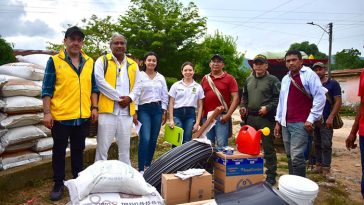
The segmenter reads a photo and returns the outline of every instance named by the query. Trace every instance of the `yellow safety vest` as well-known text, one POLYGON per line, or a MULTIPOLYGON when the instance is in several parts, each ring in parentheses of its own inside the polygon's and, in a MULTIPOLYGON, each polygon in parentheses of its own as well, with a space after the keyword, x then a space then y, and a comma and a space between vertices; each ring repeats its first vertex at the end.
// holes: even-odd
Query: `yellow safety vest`
MULTIPOLYGON (((110 53, 106 55, 107 61, 107 66, 105 76, 105 80, 114 88, 116 88, 117 70, 117 66, 113 58, 111 53, 110 53)), ((99 113, 113 113, 114 109, 114 100, 109 99, 109 98, 100 92, 99 100, 98 105, 99 109, 99 113)), ((127 66, 126 64, 129 81, 129 90, 131 91, 134 86, 136 74, 137 71, 138 73, 138 68, 136 62, 129 58, 127 58, 127 66)), ((132 117, 135 113, 135 103, 133 102, 129 105, 130 110, 130 114, 132 117)), ((101 57, 102 59, 105 57, 101 57)))
POLYGON ((81 118, 89 118, 91 115, 91 110, 90 112, 91 104, 92 81, 93 67, 93 59, 88 56, 81 50, 81 54, 85 60, 80 76, 76 72, 66 60, 63 48, 59 53, 53 56, 52 57, 54 64, 56 76, 55 87, 53 96, 51 100, 51 114, 55 120, 69 120, 81 118))

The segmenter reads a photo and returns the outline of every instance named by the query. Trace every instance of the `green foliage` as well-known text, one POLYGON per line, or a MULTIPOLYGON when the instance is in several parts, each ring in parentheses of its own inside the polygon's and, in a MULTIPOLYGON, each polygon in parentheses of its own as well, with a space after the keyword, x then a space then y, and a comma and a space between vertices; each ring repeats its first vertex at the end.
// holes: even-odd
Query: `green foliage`
POLYGON ((173 77, 166 77, 165 76, 166 82, 168 89, 169 90, 174 83, 178 81, 178 79, 173 77))
POLYGON ((86 24, 83 28, 85 35, 85 39, 84 46, 83 50, 90 56, 94 59, 96 59, 100 56, 107 53, 109 48, 109 44, 112 34, 116 32, 118 27, 121 26, 113 22, 110 16, 108 16, 102 19, 98 18, 96 15, 92 15, 89 20, 83 19, 82 22, 86 24))
MULTIPOLYGON (((126 37, 128 45, 128 52, 141 60, 145 54, 150 51, 156 52, 159 57, 159 70, 164 76, 179 77, 180 73, 179 66, 186 61, 193 61, 197 52, 197 46, 196 42, 205 34, 206 28, 206 18, 199 16, 197 7, 193 2, 189 3, 187 7, 175 0, 152 0, 148 1, 140 0, 131 0, 131 5, 125 15, 120 15, 118 19, 114 22, 110 16, 103 18, 99 18, 94 15, 89 19, 81 20, 85 25, 83 29, 86 36, 83 50, 89 55, 95 59, 105 53, 109 47, 109 41, 113 32, 118 32, 126 37)), ((62 44, 49 43, 47 49, 56 50, 63 48, 62 44)))
POLYGON ((0 36, 0 65, 2 65, 8 63, 15 62, 15 56, 13 54, 13 46, 0 36))
POLYGON ((59 51, 64 48, 64 45, 63 44, 59 44, 50 42, 47 42, 48 45, 46 47, 47 50, 54 51, 58 52, 59 51))
POLYGON ((291 44, 289 50, 295 49, 296 50, 304 51, 308 56, 312 54, 315 58, 316 59, 327 59, 327 55, 323 53, 320 52, 316 44, 311 44, 307 41, 305 41, 301 43, 295 43, 291 44))
MULTIPOLYGON (((116 31, 117 23, 113 22, 110 16, 103 18, 99 18, 95 15, 91 15, 90 19, 83 19, 82 22, 86 26, 81 27, 84 32, 85 36, 83 50, 85 53, 94 59, 96 59, 100 56, 106 53, 109 47, 109 42, 112 35, 116 31)), ((59 44, 55 43, 47 42, 48 44, 47 49, 50 50, 58 51, 64 48, 63 43, 59 44)), ((70 26, 72 25, 67 25, 70 26)))
POLYGON ((333 68, 335 70, 350 69, 363 68, 364 66, 364 61, 360 59, 360 57, 361 53, 356 49, 353 48, 349 49, 344 49, 341 51, 336 53, 335 58, 335 64, 333 68))
POLYGON ((209 65, 210 59, 213 54, 219 54, 223 56, 225 60, 225 66, 223 70, 227 71, 227 72, 235 77, 240 87, 244 84, 246 78, 250 73, 250 71, 244 72, 248 69, 244 69, 243 66, 244 55, 237 52, 236 40, 230 36, 226 36, 216 31, 214 35, 207 35, 204 40, 200 45, 198 54, 196 56, 198 57, 196 63, 196 76, 200 77, 211 72, 209 65))
POLYGON ((180 65, 186 61, 193 61, 194 57, 197 52, 196 48, 197 44, 195 42, 205 34, 206 26, 206 19, 199 16, 197 7, 193 2, 189 3, 187 7, 183 7, 183 4, 175 0, 152 0, 148 1, 140 0, 131 0, 132 4, 126 14, 118 19, 118 25, 123 25, 115 29, 127 37, 130 53, 141 59, 147 51, 155 51, 159 57, 159 70, 164 76, 176 77, 180 77, 180 65))

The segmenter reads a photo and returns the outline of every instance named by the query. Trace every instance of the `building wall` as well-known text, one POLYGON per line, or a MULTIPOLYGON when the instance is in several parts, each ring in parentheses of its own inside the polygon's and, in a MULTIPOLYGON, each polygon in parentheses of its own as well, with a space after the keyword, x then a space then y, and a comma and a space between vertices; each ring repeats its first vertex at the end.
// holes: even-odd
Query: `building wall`
POLYGON ((360 99, 358 96, 358 92, 359 82, 360 76, 358 75, 354 76, 333 76, 333 79, 337 80, 340 84, 342 91, 342 101, 344 106, 354 106, 360 103, 360 99))

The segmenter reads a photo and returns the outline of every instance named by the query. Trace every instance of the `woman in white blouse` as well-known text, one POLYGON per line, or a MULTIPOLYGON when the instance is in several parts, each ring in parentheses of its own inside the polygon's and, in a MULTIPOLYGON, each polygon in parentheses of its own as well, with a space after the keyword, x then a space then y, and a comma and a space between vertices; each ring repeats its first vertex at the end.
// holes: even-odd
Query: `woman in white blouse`
POLYGON ((139 135, 140 139, 138 149, 138 167, 140 172, 143 173, 145 168, 149 167, 152 161, 154 154, 158 137, 160 131, 161 125, 165 123, 166 119, 166 111, 168 103, 168 92, 166 82, 164 76, 157 72, 158 58, 154 52, 149 52, 144 58, 143 62, 144 62, 140 76, 138 88, 140 94, 137 100, 138 107, 137 114, 137 118, 142 124, 139 135))
POLYGON ((173 84, 169 92, 169 113, 170 127, 172 128, 176 125, 184 129, 183 136, 183 143, 189 142, 192 138, 192 132, 198 131, 200 120, 202 115, 202 111, 204 94, 203 90, 200 84, 196 83, 193 78, 194 74, 194 65, 190 62, 184 62, 181 68, 183 79, 173 84), (197 116, 196 115, 196 109, 198 109, 197 116))

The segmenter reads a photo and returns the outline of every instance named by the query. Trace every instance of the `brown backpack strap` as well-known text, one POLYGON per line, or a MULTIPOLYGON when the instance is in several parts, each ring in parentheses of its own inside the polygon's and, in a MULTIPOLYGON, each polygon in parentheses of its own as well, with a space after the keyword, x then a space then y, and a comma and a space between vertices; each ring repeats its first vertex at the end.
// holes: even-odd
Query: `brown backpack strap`
POLYGON ((215 85, 211 78, 209 74, 205 75, 205 77, 207 80, 214 93, 216 94, 220 102, 224 107, 227 113, 228 109, 228 108, 227 104, 224 99, 222 95, 215 85))
POLYGON ((290 76, 291 81, 296 88, 298 89, 310 99, 312 100, 313 99, 311 95, 306 91, 304 87, 300 87, 300 85, 298 85, 296 81, 290 76))

